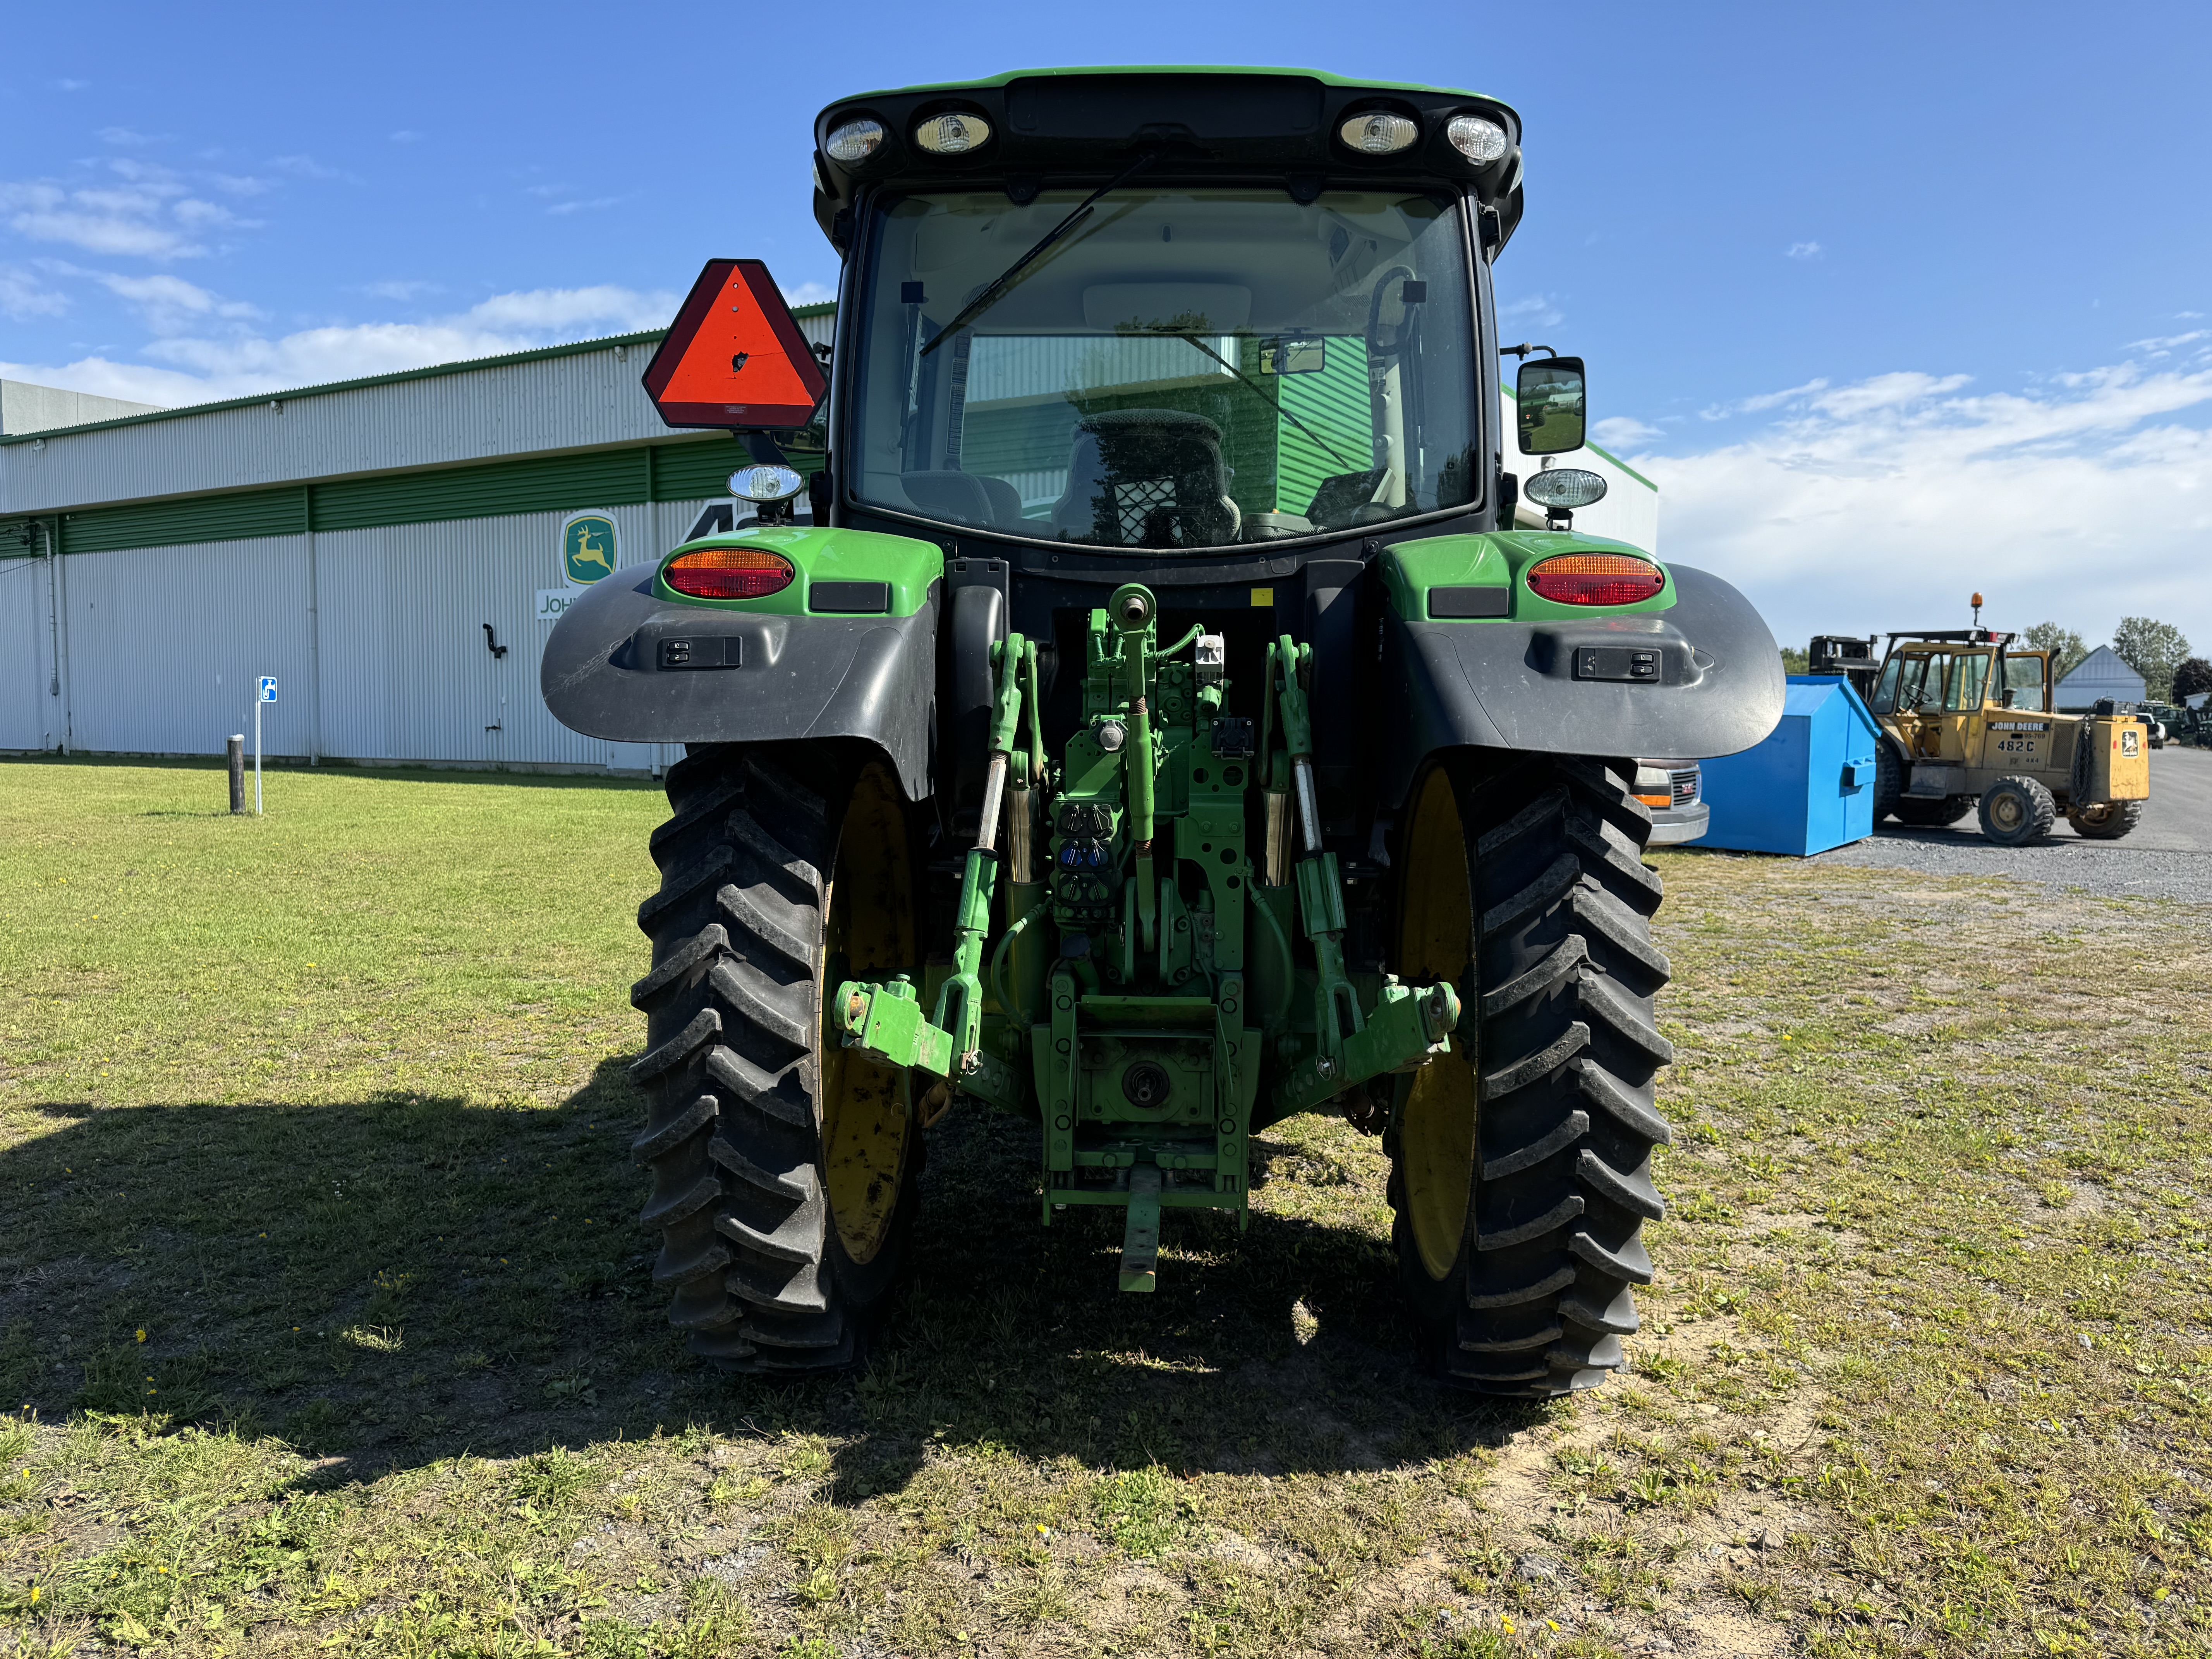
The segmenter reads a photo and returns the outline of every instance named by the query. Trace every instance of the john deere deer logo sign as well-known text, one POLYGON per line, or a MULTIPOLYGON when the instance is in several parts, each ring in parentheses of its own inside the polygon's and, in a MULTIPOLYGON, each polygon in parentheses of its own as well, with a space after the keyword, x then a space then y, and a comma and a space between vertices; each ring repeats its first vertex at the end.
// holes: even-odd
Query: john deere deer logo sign
POLYGON ((572 516, 563 524, 562 545, 564 573, 570 584, 589 584, 612 574, 618 563, 617 528, 613 520, 604 514, 583 514, 572 516))

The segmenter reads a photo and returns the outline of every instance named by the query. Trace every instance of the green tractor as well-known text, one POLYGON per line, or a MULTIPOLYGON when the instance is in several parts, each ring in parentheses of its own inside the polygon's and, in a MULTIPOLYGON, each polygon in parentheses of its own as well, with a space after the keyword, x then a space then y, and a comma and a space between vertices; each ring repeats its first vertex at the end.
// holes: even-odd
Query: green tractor
POLYGON ((1335 1111, 1384 1140, 1406 1297, 1431 1361, 1455 1384, 1539 1398, 1601 1381, 1653 1272, 1639 1229, 1662 1213, 1650 1153, 1669 1136, 1652 1085, 1671 1053, 1653 1012, 1669 966, 1650 937, 1661 882, 1641 859, 1650 818, 1631 791, 1636 755, 1713 757, 1756 744, 1778 720, 1784 682, 1768 629, 1726 582, 1571 528, 1603 477, 1549 460, 1584 445, 1583 364, 1522 347, 1517 446, 1544 470, 1506 471, 1491 267, 1522 217, 1520 118, 1494 99, 1303 71, 1152 69, 1032 72, 838 100, 817 123, 816 216, 844 263, 833 346, 811 351, 757 261, 710 263, 645 377, 665 420, 736 431, 752 460, 731 483, 757 514, 597 583, 554 629, 542 666, 545 700, 567 726, 602 738, 685 745, 651 850, 663 878, 640 912, 653 966, 637 985, 654 1272, 694 1352, 735 1371, 806 1374, 854 1364, 881 1331, 914 1231, 926 1132, 948 1109, 988 1112, 1036 1148, 1039 1224, 1084 1226, 1090 1209, 1121 1212, 1121 1290, 1152 1290, 1166 1209, 1249 1225, 1253 1138, 1293 1113, 1335 1111), (1516 528, 1517 496, 1542 504, 1544 529, 1516 528))

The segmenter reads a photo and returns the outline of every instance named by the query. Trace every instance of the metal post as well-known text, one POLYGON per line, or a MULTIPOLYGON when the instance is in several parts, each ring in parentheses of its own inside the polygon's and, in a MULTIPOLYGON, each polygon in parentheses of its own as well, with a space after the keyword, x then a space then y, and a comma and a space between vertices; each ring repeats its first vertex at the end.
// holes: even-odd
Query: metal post
POLYGON ((244 734, 234 734, 228 738, 227 750, 230 810, 234 815, 242 814, 244 811, 243 756, 244 734))
POLYGON ((316 536, 309 519, 310 527, 305 533, 307 568, 307 605, 309 701, 309 764, 319 765, 323 751, 322 708, 320 692, 319 554, 316 536))
POLYGON ((257 690, 254 708, 254 787, 256 815, 262 815, 262 702, 257 684, 257 690))

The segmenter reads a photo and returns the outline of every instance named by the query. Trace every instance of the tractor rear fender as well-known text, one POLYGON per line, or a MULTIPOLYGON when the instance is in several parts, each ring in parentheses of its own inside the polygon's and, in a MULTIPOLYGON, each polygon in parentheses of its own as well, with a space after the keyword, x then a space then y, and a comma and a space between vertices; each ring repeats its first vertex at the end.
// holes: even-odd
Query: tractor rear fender
MULTIPOLYGON (((563 725, 586 735, 617 742, 677 744, 860 738, 883 751, 910 800, 930 796, 942 568, 939 549, 899 538, 866 537, 872 542, 900 542, 904 568, 869 581, 865 560, 811 561, 810 542, 855 532, 774 532, 774 544, 799 567, 799 580, 773 599, 701 603, 674 595, 659 581, 661 565, 628 566, 590 588, 556 623, 541 664, 541 691, 549 709, 563 725), (875 605, 869 614, 821 614, 830 606, 875 605)), ((743 533, 704 543, 737 544, 743 533)))
POLYGON ((1751 603, 1725 580, 1694 568, 1669 563, 1673 601, 1664 608, 1513 619, 1408 620, 1400 602, 1386 609, 1382 659, 1384 752, 1378 780, 1382 801, 1404 800, 1423 757, 1441 749, 1468 745, 1553 754, 1714 758, 1750 749, 1772 732, 1781 717, 1786 682, 1776 641, 1751 603))

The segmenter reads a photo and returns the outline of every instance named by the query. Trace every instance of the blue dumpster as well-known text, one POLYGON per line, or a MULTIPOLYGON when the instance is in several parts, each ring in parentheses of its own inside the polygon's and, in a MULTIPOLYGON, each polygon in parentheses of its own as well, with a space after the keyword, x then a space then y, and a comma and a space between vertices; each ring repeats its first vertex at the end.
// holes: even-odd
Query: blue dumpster
POLYGON ((1766 740, 1747 751, 1703 763, 1704 795, 1711 811, 1711 825, 1699 844, 1705 847, 1808 856, 1871 836, 1878 726, 1860 696, 1843 678, 1790 675, 1781 721, 1766 740))

